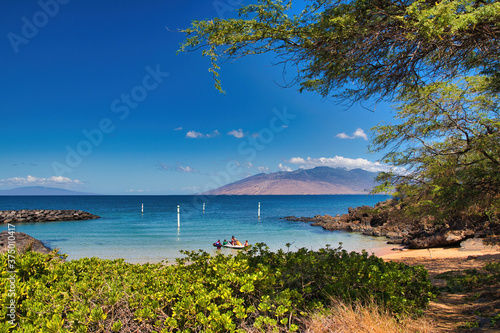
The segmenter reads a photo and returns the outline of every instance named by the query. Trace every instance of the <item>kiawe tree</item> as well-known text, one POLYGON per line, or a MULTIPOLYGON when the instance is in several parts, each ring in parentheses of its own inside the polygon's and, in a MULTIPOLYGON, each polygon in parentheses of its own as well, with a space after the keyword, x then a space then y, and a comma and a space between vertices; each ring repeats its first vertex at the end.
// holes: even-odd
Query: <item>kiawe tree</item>
POLYGON ((457 223, 474 218, 480 220, 485 216, 497 215, 500 203, 500 114, 498 94, 484 91, 485 82, 477 77, 468 77, 456 82, 438 82, 421 87, 413 92, 406 94, 398 106, 398 113, 396 118, 402 122, 396 125, 379 125, 374 128, 376 135, 373 144, 373 151, 386 151, 383 162, 405 169, 401 172, 380 173, 378 177, 383 183, 375 190, 385 192, 392 188, 396 190, 395 194, 406 200, 411 211, 421 216, 425 214, 437 217, 442 221, 453 221, 457 223))
POLYGON ((203 55, 211 58, 216 87, 222 91, 218 64, 218 60, 271 52, 275 56, 279 65, 296 67, 296 74, 289 85, 298 85, 300 91, 311 91, 340 100, 358 101, 375 98, 397 102, 398 125, 381 125, 375 128, 374 151, 388 150, 383 160, 406 170, 401 173, 387 173, 380 176, 386 183, 398 189, 419 213, 423 211, 449 219, 476 211, 498 213, 500 189, 499 119, 498 96, 500 89, 500 7, 499 1, 453 0, 444 1, 428 0, 306 0, 302 12, 292 15, 292 1, 260 0, 239 10, 240 18, 221 20, 194 21, 189 29, 183 30, 188 36, 179 50, 184 51, 201 49, 203 55))
MULTIPOLYGON (((216 61, 220 58, 235 58, 243 56, 272 52, 280 62, 297 67, 297 75, 294 82, 300 85, 300 89, 315 91, 322 95, 359 100, 376 96, 393 98, 431 80, 455 77, 465 72, 473 71, 489 76, 491 88, 499 90, 500 70, 500 3, 493 1, 425 1, 361 0, 348 1, 338 0, 305 0, 307 5, 299 15, 291 15, 292 1, 260 0, 256 4, 241 7, 239 19, 194 21, 189 29, 183 30, 188 36, 179 50, 183 51, 201 48, 204 56, 212 58, 212 71, 217 78, 219 68, 216 61)), ((216 80, 216 87, 221 89, 220 81, 216 80)))

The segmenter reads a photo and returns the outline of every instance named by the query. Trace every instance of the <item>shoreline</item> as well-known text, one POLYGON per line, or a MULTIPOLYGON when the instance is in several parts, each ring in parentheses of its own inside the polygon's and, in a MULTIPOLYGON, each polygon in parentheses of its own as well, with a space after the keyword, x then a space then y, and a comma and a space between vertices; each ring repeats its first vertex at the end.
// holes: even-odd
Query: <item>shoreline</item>
MULTIPOLYGON (((500 223, 487 221, 480 223, 469 221, 464 224, 443 224, 435 223, 428 217, 419 218, 408 216, 403 213, 404 209, 400 203, 394 199, 389 199, 385 201, 376 203, 373 207, 364 205, 355 207, 349 207, 347 213, 334 215, 316 215, 312 217, 298 217, 293 215, 282 217, 283 220, 308 223, 312 226, 321 227, 325 230, 334 231, 345 231, 370 236, 383 237, 387 238, 387 244, 402 245, 410 249, 431 249, 458 246, 468 242, 477 243, 476 239, 486 239, 484 247, 490 247, 485 244, 497 244, 495 248, 500 250, 500 223)), ((467 249, 476 250, 483 249, 482 240, 480 244, 467 245, 467 249)))
POLYGON ((412 259, 418 260, 417 259, 427 260, 431 259, 462 259, 466 260, 472 258, 485 255, 498 256, 500 257, 500 249, 465 250, 457 247, 447 248, 442 247, 440 248, 418 249, 402 249, 404 250, 381 255, 379 256, 386 261, 412 259))

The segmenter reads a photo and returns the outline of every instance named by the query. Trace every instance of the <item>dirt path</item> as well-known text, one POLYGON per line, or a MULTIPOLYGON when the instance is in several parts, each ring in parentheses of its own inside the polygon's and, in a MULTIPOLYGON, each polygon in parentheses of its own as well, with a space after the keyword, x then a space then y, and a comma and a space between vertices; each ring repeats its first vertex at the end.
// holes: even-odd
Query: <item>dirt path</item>
MULTIPOLYGON (((441 332, 500 332, 499 328, 491 328, 486 317, 500 313, 500 291, 496 285, 489 288, 483 288, 469 292, 444 292, 431 304, 426 312, 426 316, 435 322, 436 328, 441 332)), ((411 265, 423 265, 428 271, 434 285, 441 288, 447 284, 444 280, 435 277, 442 273, 452 271, 460 271, 468 269, 476 269, 481 272, 485 264, 491 262, 500 262, 500 252, 470 251, 460 251, 456 249, 433 249, 425 250, 405 251, 384 256, 385 260, 399 261, 411 265)))

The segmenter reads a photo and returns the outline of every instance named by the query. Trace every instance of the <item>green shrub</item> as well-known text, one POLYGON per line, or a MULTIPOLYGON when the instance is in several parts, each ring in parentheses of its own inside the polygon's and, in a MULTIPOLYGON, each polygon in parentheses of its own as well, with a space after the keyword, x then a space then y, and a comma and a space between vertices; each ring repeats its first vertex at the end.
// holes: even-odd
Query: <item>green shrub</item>
POLYGON ((500 263, 487 263, 483 267, 486 272, 480 272, 475 269, 460 271, 451 271, 440 274, 436 277, 438 278, 446 280, 446 285, 442 290, 449 292, 470 292, 481 287, 490 286, 500 283, 500 263))
MULTIPOLYGON (((274 329, 284 331, 297 331, 301 324, 300 318, 312 309, 329 305, 332 296, 349 301, 374 301, 396 313, 411 314, 420 312, 434 295, 426 270, 419 266, 410 267, 403 264, 388 262, 364 252, 360 254, 343 250, 327 248, 316 251, 301 249, 295 252, 270 252, 264 244, 259 244, 245 252, 240 252, 237 256, 211 255, 203 251, 189 252, 174 265, 167 266, 162 263, 140 265, 127 263, 123 260, 103 260, 95 258, 84 258, 67 262, 57 261, 58 253, 44 255, 30 251, 16 257, 17 279, 15 284, 16 326, 0 325, 0 331, 22 332, 41 331, 78 332, 119 331, 124 329, 145 332, 166 332, 173 331, 196 332, 236 332, 252 326, 258 330, 274 329)), ((1 255, 0 260, 2 271, 0 287, 4 306, 10 302, 7 262, 7 255, 1 255)), ((0 322, 8 322, 7 309, 3 306, 0 315, 0 322)))

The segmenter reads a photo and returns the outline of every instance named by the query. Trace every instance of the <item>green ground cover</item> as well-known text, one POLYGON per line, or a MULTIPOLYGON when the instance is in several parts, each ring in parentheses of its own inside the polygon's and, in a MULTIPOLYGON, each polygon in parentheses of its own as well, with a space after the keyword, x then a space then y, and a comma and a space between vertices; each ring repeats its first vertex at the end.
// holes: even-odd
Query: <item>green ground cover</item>
POLYGON ((9 307, 3 306, 0 315, 0 332, 103 332, 127 330, 139 330, 143 332, 225 332, 244 331, 249 328, 259 331, 279 330, 284 331, 300 330, 302 318, 312 311, 328 306, 333 298, 346 300, 350 302, 369 300, 377 303, 398 315, 420 314, 435 294, 426 270, 421 266, 411 267, 400 263, 386 262, 377 257, 327 247, 318 251, 307 250, 270 252, 264 244, 259 244, 237 255, 211 255, 205 252, 185 252, 185 258, 178 259, 175 265, 155 264, 130 264, 120 260, 104 260, 96 258, 87 258, 66 262, 59 261, 56 253, 44 255, 30 251, 10 258, 5 254, 0 257, 2 270, 0 284, 3 305, 15 304, 15 321, 9 315, 9 307), (11 264, 17 272, 11 273, 11 264), (16 280, 9 279, 14 274, 16 280))

